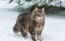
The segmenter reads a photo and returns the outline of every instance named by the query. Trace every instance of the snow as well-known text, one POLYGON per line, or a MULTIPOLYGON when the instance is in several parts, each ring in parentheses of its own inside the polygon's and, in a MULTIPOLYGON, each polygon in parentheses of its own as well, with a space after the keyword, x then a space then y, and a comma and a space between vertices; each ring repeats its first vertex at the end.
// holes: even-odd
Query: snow
POLYGON ((34 0, 30 2, 26 2, 22 7, 26 8, 30 8, 29 7, 34 5, 39 2, 40 2, 40 0, 36 1, 37 0, 34 0))
POLYGON ((54 1, 48 4, 50 7, 50 5, 58 7, 60 7, 60 3, 61 5, 61 7, 65 8, 65 0, 57 0, 58 1, 54 1), (59 2, 61 1, 61 3, 59 2))
MULTIPOLYGON (((15 26, 16 19, 19 14, 19 12, 18 12, 13 8, 16 6, 15 4, 12 5, 13 4, 8 5, 10 4, 7 4, 7 1, 4 2, 4 1, 1 2, 0 0, 0 41, 32 41, 31 38, 31 37, 24 38, 24 37, 19 34, 20 35, 16 35, 13 31, 13 29, 12 31, 14 24, 15 26), (15 5, 15 6, 13 6, 14 5, 15 5)), ((45 26, 43 31, 42 34, 42 41, 65 41, 65 19, 63 18, 55 17, 49 16, 51 17, 47 16, 46 17, 45 26)))
MULTIPOLYGON (((64 26, 65 22, 65 19, 61 19, 51 18, 47 17, 46 19, 45 32, 46 34, 43 35, 47 35, 47 39, 50 39, 46 41, 65 41, 64 37, 65 39, 65 32, 64 34, 65 30, 65 24, 64 26)), ((45 37, 44 36, 44 38, 45 38, 45 37)))

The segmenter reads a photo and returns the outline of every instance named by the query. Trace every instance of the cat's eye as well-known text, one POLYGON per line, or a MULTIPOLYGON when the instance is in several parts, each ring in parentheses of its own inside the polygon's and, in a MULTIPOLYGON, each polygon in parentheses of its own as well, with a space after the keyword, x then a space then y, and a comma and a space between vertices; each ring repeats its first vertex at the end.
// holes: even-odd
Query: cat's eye
POLYGON ((44 16, 44 14, 41 15, 44 16))

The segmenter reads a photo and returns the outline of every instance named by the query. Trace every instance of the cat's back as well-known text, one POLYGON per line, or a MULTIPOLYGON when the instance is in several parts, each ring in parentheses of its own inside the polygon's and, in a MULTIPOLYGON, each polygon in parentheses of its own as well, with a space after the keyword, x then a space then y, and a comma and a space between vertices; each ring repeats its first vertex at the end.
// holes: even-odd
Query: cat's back
POLYGON ((31 19, 32 13, 30 12, 24 12, 20 14, 19 15, 17 19, 18 20, 25 19, 23 20, 31 19))
POLYGON ((31 16, 31 12, 24 12, 18 15, 20 16, 17 17, 24 17, 31 16))

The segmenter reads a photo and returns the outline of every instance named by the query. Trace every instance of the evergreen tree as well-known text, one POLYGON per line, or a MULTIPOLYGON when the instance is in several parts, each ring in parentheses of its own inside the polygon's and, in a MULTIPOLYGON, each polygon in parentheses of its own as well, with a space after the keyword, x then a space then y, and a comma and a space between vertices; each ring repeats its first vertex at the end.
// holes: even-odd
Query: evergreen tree
POLYGON ((12 3, 12 1, 16 1, 17 5, 18 4, 17 8, 20 9, 24 10, 23 9, 33 8, 34 7, 35 9, 36 6, 41 7, 43 7, 43 5, 47 5, 49 3, 53 1, 54 0, 10 0, 9 4, 10 3, 12 3), (26 2, 23 2, 24 1, 26 2))

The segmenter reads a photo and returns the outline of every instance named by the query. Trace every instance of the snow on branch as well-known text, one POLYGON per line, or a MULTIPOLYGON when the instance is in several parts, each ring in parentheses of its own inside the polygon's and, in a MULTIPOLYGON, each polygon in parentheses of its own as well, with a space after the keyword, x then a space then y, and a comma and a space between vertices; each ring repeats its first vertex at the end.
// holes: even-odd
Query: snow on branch
MULTIPOLYGON (((16 1, 17 5, 17 8, 22 10, 25 9, 30 8, 30 7, 38 5, 39 6, 44 6, 42 5, 49 6, 60 7, 64 7, 65 9, 65 1, 59 0, 30 0, 32 1, 20 0, 14 0, 15 1, 16 1)), ((12 2, 13 0, 11 0, 9 1, 12 2)))
POLYGON ((51 3, 47 5, 51 6, 60 7, 65 8, 65 1, 59 0, 57 1, 51 2, 51 3))
MULTIPOLYGON (((26 2, 22 4, 18 5, 23 9, 29 8, 36 4, 40 2, 42 0, 31 0, 33 1, 26 2)), ((18 8, 19 8, 19 7, 18 6, 18 8)))

